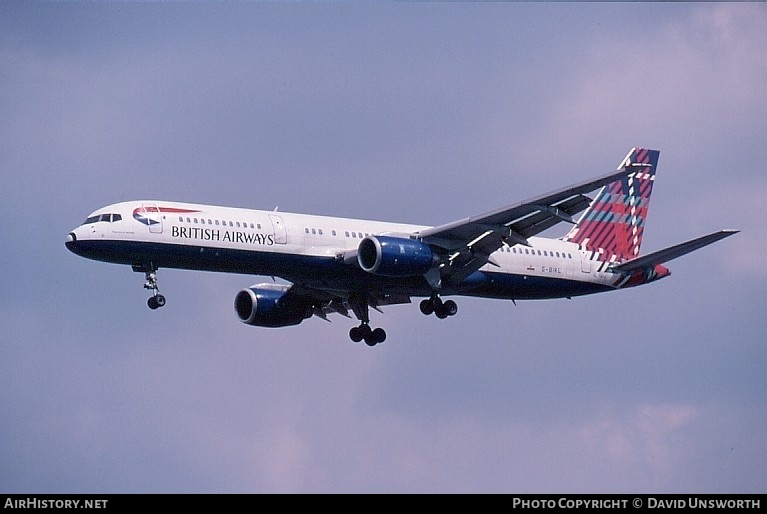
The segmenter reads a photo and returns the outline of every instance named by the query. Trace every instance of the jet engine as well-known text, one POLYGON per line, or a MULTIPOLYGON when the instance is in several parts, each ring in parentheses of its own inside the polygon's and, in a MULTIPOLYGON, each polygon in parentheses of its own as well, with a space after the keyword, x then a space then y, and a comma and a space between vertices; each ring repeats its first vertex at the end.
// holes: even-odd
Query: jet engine
POLYGON ((261 283, 242 290, 237 293, 234 304, 237 315, 242 322, 249 325, 265 327, 282 327, 300 324, 303 320, 312 316, 312 302, 308 298, 296 294, 290 291, 291 286, 281 284, 261 283))
POLYGON ((424 274, 437 263, 436 257, 429 246, 417 240, 387 236, 367 236, 360 242, 357 256, 359 265, 364 271, 374 274, 395 277, 415 276, 424 274))

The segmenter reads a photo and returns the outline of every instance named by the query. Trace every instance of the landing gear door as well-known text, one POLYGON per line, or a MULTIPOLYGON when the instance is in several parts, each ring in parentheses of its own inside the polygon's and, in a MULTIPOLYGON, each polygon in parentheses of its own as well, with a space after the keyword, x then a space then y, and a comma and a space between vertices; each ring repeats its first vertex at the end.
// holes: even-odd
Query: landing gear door
POLYGON ((274 240, 275 244, 287 244, 287 237, 286 228, 283 221, 281 217, 277 215, 271 215, 270 213, 269 217, 271 221, 274 233, 274 240))
POLYGON ((151 233, 161 234, 163 231, 163 226, 162 215, 159 208, 153 204, 142 204, 142 211, 141 213, 145 221, 142 221, 147 224, 151 233))

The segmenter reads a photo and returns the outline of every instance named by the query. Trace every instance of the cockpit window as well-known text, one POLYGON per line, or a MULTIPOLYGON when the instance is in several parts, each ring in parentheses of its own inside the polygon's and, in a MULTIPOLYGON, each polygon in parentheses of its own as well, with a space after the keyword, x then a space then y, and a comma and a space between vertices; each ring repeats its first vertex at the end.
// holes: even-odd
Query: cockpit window
POLYGON ((98 222, 112 222, 121 221, 122 219, 121 214, 116 214, 109 213, 105 214, 95 215, 87 218, 83 224, 83 225, 90 224, 98 222))

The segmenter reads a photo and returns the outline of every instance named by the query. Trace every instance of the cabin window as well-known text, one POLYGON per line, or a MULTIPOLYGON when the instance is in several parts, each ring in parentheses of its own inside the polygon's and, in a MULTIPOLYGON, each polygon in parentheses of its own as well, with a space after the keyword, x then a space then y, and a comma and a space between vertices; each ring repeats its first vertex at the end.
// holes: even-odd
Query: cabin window
POLYGON ((323 233, 322 229, 318 229, 318 233, 319 235, 323 235, 323 233))
MULTIPOLYGON (((262 228, 260 223, 258 223, 257 226, 258 229, 261 229, 262 228)), ((252 229, 252 225, 251 223, 251 227, 252 229)))
POLYGON ((350 237, 350 235, 348 231, 345 231, 345 237, 348 237, 346 238, 350 237))
POLYGON ((311 229, 311 233, 315 235, 316 235, 316 231, 315 229, 311 229))
POLYGON ((331 231, 333 236, 334 236, 338 235, 336 234, 336 230, 333 230, 331 231))

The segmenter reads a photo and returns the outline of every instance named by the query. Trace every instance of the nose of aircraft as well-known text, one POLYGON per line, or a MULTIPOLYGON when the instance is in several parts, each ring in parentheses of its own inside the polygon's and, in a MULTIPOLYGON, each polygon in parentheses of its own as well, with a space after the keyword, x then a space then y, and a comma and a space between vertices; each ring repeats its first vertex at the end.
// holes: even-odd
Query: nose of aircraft
POLYGON ((70 232, 66 237, 65 244, 68 250, 74 253, 79 255, 81 254, 82 244, 80 244, 82 240, 87 239, 82 231, 78 227, 70 232))
POLYGON ((75 233, 71 232, 67 235, 65 243, 67 249, 76 253, 75 250, 76 245, 77 241, 77 237, 75 233))

